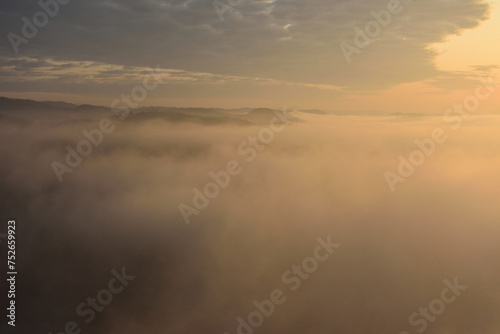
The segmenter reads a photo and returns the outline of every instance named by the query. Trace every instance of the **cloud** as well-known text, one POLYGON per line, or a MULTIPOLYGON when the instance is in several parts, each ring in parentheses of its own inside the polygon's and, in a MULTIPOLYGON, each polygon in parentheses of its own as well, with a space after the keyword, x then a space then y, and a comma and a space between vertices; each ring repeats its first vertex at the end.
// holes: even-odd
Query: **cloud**
POLYGON ((197 333, 236 333, 236 317, 250 314, 253 300, 264 300, 275 287, 284 290, 288 299, 258 330, 263 333, 345 332, 354 333, 394 333, 415 329, 408 324, 408 316, 440 295, 444 279, 458 279, 469 288, 426 330, 431 333, 469 333, 472 329, 492 334, 499 331, 498 240, 498 153, 492 143, 498 142, 499 117, 494 115, 470 117, 458 132, 445 128, 451 138, 393 194, 382 177, 385 170, 397 168, 398 155, 407 155, 415 149, 414 138, 426 138, 435 126, 446 127, 440 117, 422 115, 418 118, 407 118, 397 115, 366 116, 300 115, 305 121, 288 125, 250 164, 238 153, 238 144, 261 131, 262 126, 204 125, 153 120, 121 123, 84 162, 60 184, 49 166, 53 160, 64 161, 66 144, 74 147, 83 137, 81 130, 96 125, 83 113, 79 122, 54 122, 49 114, 30 124, 18 125, 1 119, 0 179, 3 217, 15 217, 18 223, 20 271, 18 300, 24 316, 19 325, 26 332, 45 332, 61 330, 67 321, 74 320, 91 333, 197 333), (210 181, 209 171, 220 171, 232 158, 241 162, 244 170, 186 227, 177 204, 192 201, 193 189, 210 181), (76 314, 74 307, 106 286, 112 269, 124 267, 138 278, 88 325, 76 314), (281 273, 311 254, 317 238, 330 236, 343 246, 293 293, 281 280, 281 273))
POLYGON ((153 71, 160 80, 163 86, 174 86, 187 85, 191 87, 207 85, 246 85, 280 87, 291 86, 305 88, 312 88, 340 93, 343 88, 330 85, 312 84, 297 82, 289 82, 270 79, 251 77, 244 77, 170 69, 162 69, 158 67, 137 67, 82 61, 70 61, 40 60, 33 58, 21 57, 19 58, 0 58, 0 63, 4 64, 0 69, 3 80, 0 80, 0 90, 7 91, 23 91, 31 89, 44 89, 51 92, 53 85, 66 86, 67 90, 72 91, 84 87, 98 91, 104 88, 114 90, 118 95, 119 89, 124 90, 130 82, 140 82, 153 71))
MULTIPOLYGON (((225 76, 254 77, 271 80, 343 87, 352 90, 378 90, 402 83, 430 79, 440 75, 433 62, 436 54, 428 49, 429 45, 444 41, 450 36, 475 27, 488 18, 490 6, 486 1, 473 0, 403 1, 404 11, 393 17, 391 23, 370 46, 365 49, 348 67, 339 48, 340 41, 353 41, 355 25, 361 27, 374 18, 369 13, 387 8, 387 1, 336 1, 318 0, 310 2, 276 0, 271 2, 244 1, 233 14, 229 14, 224 21, 220 21, 211 2, 199 0, 183 1, 74 1, 63 8, 39 35, 23 48, 21 55, 42 60, 93 62, 129 68, 158 64, 163 68, 225 76)), ((2 31, 6 34, 10 31, 18 32, 21 27, 20 17, 37 11, 37 6, 28 6, 27 0, 2 4, 2 31)), ((0 48, 0 56, 11 57, 12 51, 6 39, 0 48)))
POLYGON ((475 65, 477 66, 472 66, 472 68, 474 71, 483 72, 491 72, 491 71, 499 68, 499 66, 497 65, 475 65))

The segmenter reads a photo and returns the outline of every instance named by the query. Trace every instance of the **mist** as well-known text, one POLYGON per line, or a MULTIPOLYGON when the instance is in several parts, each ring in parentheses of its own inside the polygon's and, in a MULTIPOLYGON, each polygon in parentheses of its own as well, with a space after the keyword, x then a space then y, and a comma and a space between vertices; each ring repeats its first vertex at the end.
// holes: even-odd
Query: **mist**
POLYGON ((18 231, 18 333, 61 333, 70 320, 84 333, 246 333, 360 333, 498 333, 500 329, 499 201, 500 115, 472 115, 456 130, 440 116, 422 114, 340 115, 290 111, 289 121, 279 122, 271 140, 248 161, 251 154, 241 154, 241 145, 270 126, 272 112, 263 118, 248 115, 246 110, 220 112, 224 115, 212 122, 194 112, 177 111, 186 116, 174 119, 145 111, 123 121, 106 111, 22 113, 6 109, 0 121, 0 156, 1 210, 3 220, 16 219, 18 231), (52 165, 54 161, 65 162, 68 146, 75 148, 84 137, 81 130, 97 128, 102 118, 109 118, 115 127, 60 183, 52 165), (75 312, 78 305, 107 287, 113 271, 123 269, 135 278, 90 322, 75 312), (392 191, 384 175, 387 171, 397 174, 401 156, 406 159, 418 148, 414 141, 429 139, 437 127, 448 137, 392 191), (183 203, 194 208, 194 191, 213 181, 210 173, 225 171, 229 161, 236 161, 240 169, 208 204, 186 222, 179 207, 183 203), (308 274, 284 274, 314 255, 319 239, 340 245, 330 255, 325 247, 321 254, 329 257, 308 274), (282 291, 282 302, 254 328, 247 317, 257 309, 254 303, 268 300, 275 289, 282 291), (466 287, 437 315, 421 316, 419 308, 436 308, 448 281, 466 287))

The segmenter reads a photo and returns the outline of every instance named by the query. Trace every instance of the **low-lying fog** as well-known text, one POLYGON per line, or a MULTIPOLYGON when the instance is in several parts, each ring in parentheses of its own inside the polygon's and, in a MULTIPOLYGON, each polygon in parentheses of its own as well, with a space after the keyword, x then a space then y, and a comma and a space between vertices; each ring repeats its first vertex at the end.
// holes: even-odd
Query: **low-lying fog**
POLYGON ((244 117, 246 110, 209 124, 202 118, 130 117, 122 121, 110 116, 114 129, 71 171, 63 174, 61 183, 53 169, 54 160, 64 165, 68 146, 74 149, 85 137, 81 131, 96 129, 105 114, 86 112, 66 117, 18 115, 6 111, 0 122, 0 169, 2 220, 15 219, 18 227, 18 327, 22 333, 60 333, 73 320, 84 333, 130 334, 135 333, 278 333, 301 334, 342 333, 464 333, 498 334, 500 330, 500 176, 500 115, 471 116, 460 124, 443 120, 443 116, 407 115, 338 115, 297 112, 285 122, 279 119, 272 126, 267 122, 244 117), (135 278, 90 320, 76 312, 77 306, 107 287, 113 271, 123 269, 135 278), (436 128, 443 130, 433 152, 405 178, 397 174, 403 157, 406 161, 417 147, 415 139, 429 143, 436 128), (224 171, 232 160, 235 172, 218 194, 193 205, 194 187, 202 192, 205 185, 213 181, 209 173, 224 171), (274 311, 260 320, 255 303, 271 299, 272 292, 281 293, 281 304, 273 304, 274 311), (318 238, 327 243, 329 239, 339 245, 331 255, 326 247, 317 252, 318 238), (387 172, 405 182, 387 183, 387 172), (293 271, 294 266, 308 266, 310 273, 293 271), (306 259, 319 253, 325 261, 306 259), (462 290, 449 288, 457 281, 462 290))

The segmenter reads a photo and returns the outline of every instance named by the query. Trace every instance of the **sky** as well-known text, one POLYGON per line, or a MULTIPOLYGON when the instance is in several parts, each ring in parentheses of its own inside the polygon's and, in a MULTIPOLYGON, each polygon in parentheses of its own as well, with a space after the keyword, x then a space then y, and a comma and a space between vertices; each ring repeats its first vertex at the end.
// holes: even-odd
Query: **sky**
MULTIPOLYGON (((4 37, 0 45, 0 96, 107 105, 142 82, 149 68, 157 68, 163 79, 163 83, 149 93, 142 105, 214 107, 232 108, 247 107, 262 107, 360 111, 421 112, 438 114, 472 94, 480 78, 490 78, 490 84, 495 85, 500 74, 497 32, 500 27, 500 1, 470 0, 402 0, 392 13, 388 11, 389 0, 317 0, 307 1, 285 0, 244 0, 219 3, 219 13, 210 0, 85 1, 75 0, 47 8, 51 13, 32 36, 23 35, 23 26, 44 17, 36 14, 43 9, 36 1, 21 1, 0 3, 0 29, 4 37), (372 13, 390 13, 390 20, 378 25, 378 30, 370 30, 369 43, 363 44, 346 57, 344 45, 355 47, 356 29, 366 30, 375 19, 372 13)), ((482 104, 478 112, 497 113, 500 95, 498 91, 482 104)))

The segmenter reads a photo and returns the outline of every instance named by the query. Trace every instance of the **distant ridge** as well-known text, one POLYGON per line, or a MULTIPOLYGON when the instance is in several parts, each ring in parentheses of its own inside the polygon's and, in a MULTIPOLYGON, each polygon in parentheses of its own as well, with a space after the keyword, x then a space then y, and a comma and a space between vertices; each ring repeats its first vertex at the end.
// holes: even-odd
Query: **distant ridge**
POLYGON ((86 105, 78 105, 70 103, 58 101, 38 101, 26 99, 15 99, 4 97, 0 97, 0 111, 10 111, 14 110, 25 111, 52 111, 56 110, 79 111, 109 111, 109 108, 104 107, 100 106, 86 105))
POLYGON ((17 110, 37 110, 35 109, 43 110, 47 110, 51 109, 58 108, 57 103, 53 103, 53 104, 35 101, 31 100, 17 99, 13 99, 4 97, 0 97, 0 111, 16 109, 17 110))
MULTIPOLYGON (((129 122, 141 122, 158 119, 174 123, 187 122, 207 125, 228 124, 240 125, 267 124, 279 114, 278 124, 285 120, 293 122, 299 121, 296 117, 285 114, 280 110, 265 108, 245 108, 233 109, 211 108, 187 108, 149 106, 130 109, 123 121, 129 122)), ((0 117, 0 120, 12 120, 16 117, 17 122, 24 120, 29 121, 38 120, 55 121, 59 122, 64 121, 98 120, 104 117, 118 118, 126 114, 116 114, 108 107, 84 104, 80 105, 57 101, 37 101, 25 99, 14 99, 0 96, 0 114, 8 117, 0 117)))

